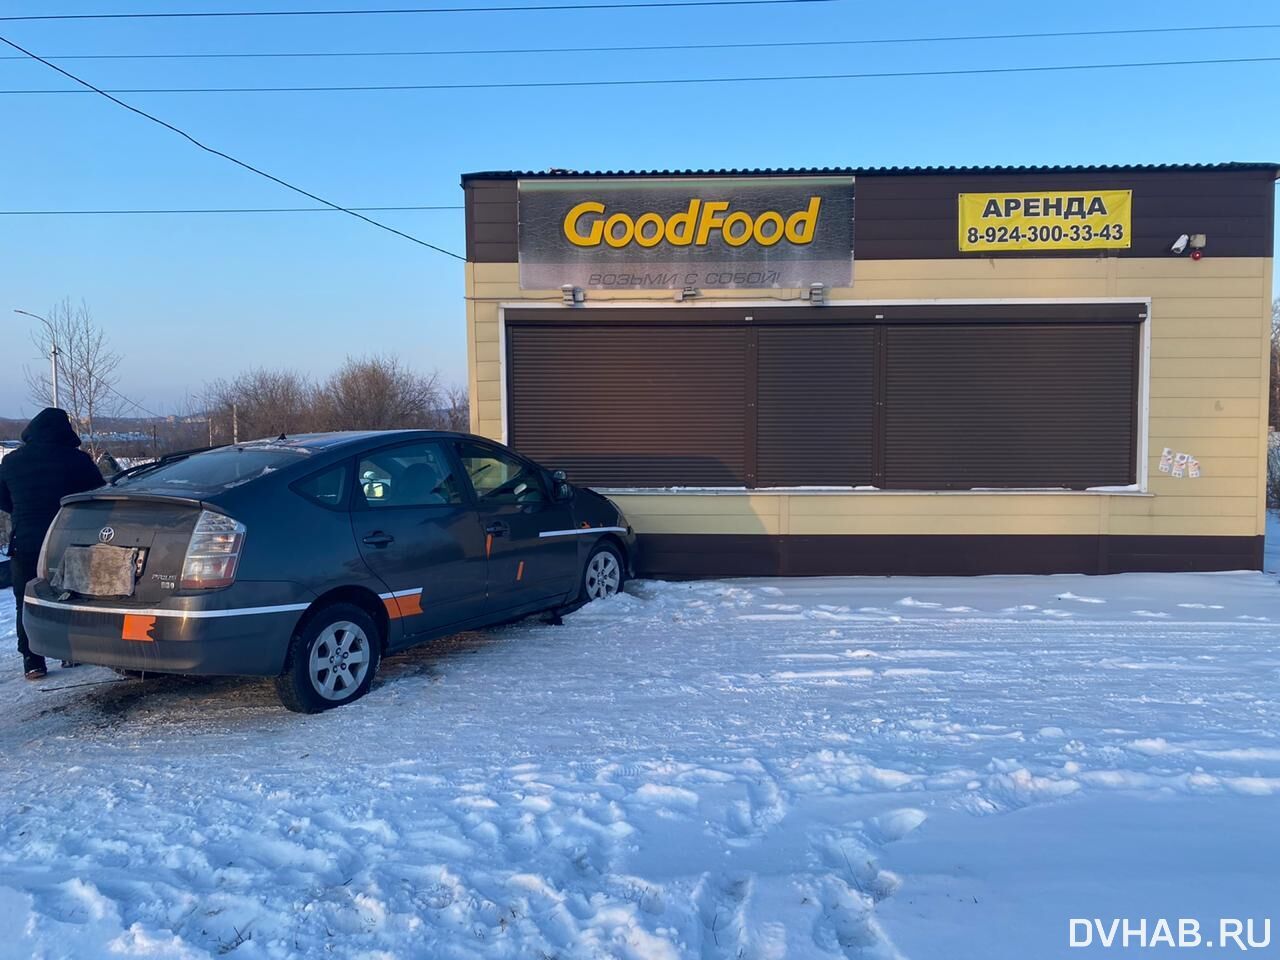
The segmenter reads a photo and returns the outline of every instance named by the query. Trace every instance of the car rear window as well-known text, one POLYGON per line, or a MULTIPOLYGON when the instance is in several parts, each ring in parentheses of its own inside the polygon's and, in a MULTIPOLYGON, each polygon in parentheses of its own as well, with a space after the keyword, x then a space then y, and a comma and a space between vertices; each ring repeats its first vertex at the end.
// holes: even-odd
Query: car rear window
POLYGON ((306 460, 310 452, 296 447, 270 446, 231 446, 194 455, 141 472, 119 482, 120 488, 151 489, 206 496, 228 490, 306 460))
POLYGON ((348 475, 350 471, 349 462, 340 464, 293 483, 292 489, 307 499, 320 505, 337 509, 345 504, 348 475))

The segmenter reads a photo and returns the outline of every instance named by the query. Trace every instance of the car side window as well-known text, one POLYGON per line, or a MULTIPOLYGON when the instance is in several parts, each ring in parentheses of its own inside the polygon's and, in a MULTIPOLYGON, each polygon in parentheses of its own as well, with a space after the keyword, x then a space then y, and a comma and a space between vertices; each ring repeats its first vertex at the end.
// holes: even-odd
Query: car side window
POLYGON ((458 453, 479 502, 484 505, 544 503, 547 498, 537 471, 520 459, 484 445, 461 441, 458 445, 458 453))
POLYGON ((368 453, 359 461, 357 473, 357 501, 372 509, 412 506, 463 504, 462 491, 443 445, 437 442, 419 442, 368 453))
POLYGON ((350 461, 318 472, 302 479, 292 485, 292 489, 305 498, 319 505, 334 509, 340 508, 345 505, 350 461))

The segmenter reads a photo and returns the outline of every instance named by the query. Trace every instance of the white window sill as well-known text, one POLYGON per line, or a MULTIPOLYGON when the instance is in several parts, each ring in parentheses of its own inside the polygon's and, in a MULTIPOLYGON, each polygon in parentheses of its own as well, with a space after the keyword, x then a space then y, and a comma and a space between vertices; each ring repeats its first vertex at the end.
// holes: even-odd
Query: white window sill
POLYGON ((627 495, 767 496, 772 495, 799 496, 829 496, 833 495, 880 496, 1094 496, 1153 497, 1151 492, 1142 490, 1135 486, 1115 487, 1102 487, 1079 490, 1063 488, 983 488, 964 490, 886 490, 864 487, 807 487, 792 487, 747 488, 743 487, 591 487, 597 492, 608 496, 627 495))

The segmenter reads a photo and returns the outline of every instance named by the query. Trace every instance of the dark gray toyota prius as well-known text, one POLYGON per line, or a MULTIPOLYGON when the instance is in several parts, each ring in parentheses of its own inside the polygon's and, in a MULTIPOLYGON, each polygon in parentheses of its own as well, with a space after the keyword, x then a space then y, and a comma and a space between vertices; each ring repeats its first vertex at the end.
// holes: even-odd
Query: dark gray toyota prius
POLYGON ((634 565, 634 535, 616 505, 494 442, 464 434, 424 431, 310 434, 229 446, 160 461, 123 475, 99 490, 66 498, 44 545, 37 576, 26 592, 24 618, 33 650, 48 656, 136 671, 207 675, 273 675, 285 706, 314 713, 352 701, 368 691, 383 654, 456 631, 492 625, 542 611, 563 611, 617 592, 634 565))

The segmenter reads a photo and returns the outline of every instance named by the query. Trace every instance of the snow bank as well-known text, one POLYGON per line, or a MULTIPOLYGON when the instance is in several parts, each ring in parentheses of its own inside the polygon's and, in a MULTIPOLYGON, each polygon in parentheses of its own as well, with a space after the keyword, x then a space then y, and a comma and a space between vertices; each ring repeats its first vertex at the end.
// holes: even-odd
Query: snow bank
MULTIPOLYGON (((115 682, 103 669, 55 670, 41 686, 19 680, 16 654, 0 656, 0 958, 60 957, 623 958, 936 957, 966 929, 988 958, 1058 955, 1072 906, 1103 886, 1120 906, 1158 908, 1178 874, 1249 908, 1268 885, 1230 858, 1276 862, 1280 839, 1259 835, 1280 791, 1280 654, 1275 642, 1280 605, 1273 577, 1240 574, 915 580, 895 578, 633 584, 632 594, 586 607, 557 628, 534 623, 454 638, 388 660, 374 693, 356 705, 314 718, 284 713, 264 681, 171 679, 115 682), (1107 849, 1153 861, 1105 871, 1107 849)), ((0 636, 9 648, 13 617, 2 604, 0 636)))

